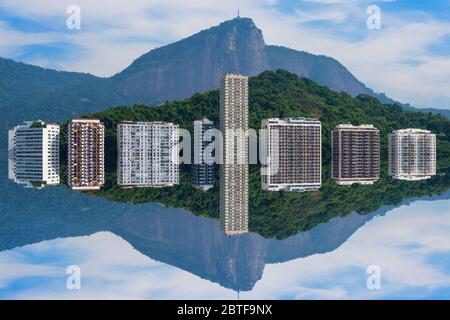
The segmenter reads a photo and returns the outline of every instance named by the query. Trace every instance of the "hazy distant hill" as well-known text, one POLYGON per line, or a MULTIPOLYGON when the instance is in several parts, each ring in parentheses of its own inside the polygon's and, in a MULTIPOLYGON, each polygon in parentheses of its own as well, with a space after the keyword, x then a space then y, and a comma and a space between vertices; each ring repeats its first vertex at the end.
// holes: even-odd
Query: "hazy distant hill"
POLYGON ((28 97, 35 97, 42 93, 54 91, 65 87, 74 86, 97 79, 96 77, 89 74, 69 72, 64 72, 56 71, 13 61, 14 60, 0 58, 0 107, 15 101, 19 98, 28 97))
MULTIPOLYGON (((1 114, 0 121, 0 128, 3 132, 7 129, 23 121, 41 118, 50 121, 61 121, 73 116, 77 116, 84 112, 101 109, 107 106, 115 105, 126 102, 117 93, 110 79, 99 78, 89 74, 58 71, 20 63, 7 59, 0 58, 0 110, 1 114)), ((0 139, 0 148, 6 144, 5 134, 4 139, 0 139)))

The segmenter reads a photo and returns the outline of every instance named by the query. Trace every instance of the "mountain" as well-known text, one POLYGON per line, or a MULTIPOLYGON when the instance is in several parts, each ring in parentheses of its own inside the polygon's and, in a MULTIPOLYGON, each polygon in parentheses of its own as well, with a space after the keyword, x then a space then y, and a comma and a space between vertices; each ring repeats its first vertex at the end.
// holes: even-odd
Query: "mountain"
POLYGON ((255 75, 270 69, 266 52, 266 47, 261 30, 257 28, 251 19, 240 18, 224 22, 217 26, 200 32, 192 36, 172 44, 153 50, 137 59, 127 68, 113 78, 118 83, 122 93, 128 97, 143 103, 148 103, 155 99, 163 101, 188 97, 197 92, 202 92, 219 87, 220 79, 225 73, 232 72, 250 75, 255 75))
MULTIPOLYGON (((0 111, 3 115, 0 120, 0 129, 5 130, 25 120, 42 118, 48 121, 60 121, 89 112, 99 111, 115 105, 158 104, 168 100, 186 98, 197 92, 202 92, 219 87, 220 76, 228 72, 235 72, 253 76, 267 70, 283 69, 311 79, 336 91, 344 91, 354 96, 361 94, 374 96, 384 103, 392 103, 392 100, 381 94, 375 93, 352 75, 341 63, 329 57, 319 56, 282 47, 266 45, 262 33, 250 18, 235 18, 169 45, 154 49, 138 58, 123 71, 109 78, 100 78, 87 74, 68 72, 61 72, 24 64, 5 59, 0 59, 0 111)), ((3 138, 0 142, 0 150, 7 141, 3 138)))
POLYGON ((322 85, 324 85, 335 91, 340 92, 342 91, 354 96, 361 94, 372 94, 374 93, 349 72, 344 66, 334 59, 326 56, 319 55, 314 55, 306 52, 302 52, 279 46, 266 46, 266 50, 270 67, 274 70, 279 69, 283 69, 291 72, 303 77, 309 78, 322 85))
POLYGON ((344 66, 334 59, 326 56, 319 56, 283 47, 266 45, 262 32, 250 18, 237 18, 222 23, 219 25, 200 32, 190 37, 164 47, 153 50, 137 59, 127 68, 113 78, 120 88, 122 95, 135 102, 150 103, 155 99, 160 101, 186 98, 197 92, 204 92, 218 87, 223 74, 230 72, 253 76, 267 70, 284 69, 300 76, 309 78, 338 92, 343 91, 355 96, 359 94, 377 95, 352 75, 344 66))

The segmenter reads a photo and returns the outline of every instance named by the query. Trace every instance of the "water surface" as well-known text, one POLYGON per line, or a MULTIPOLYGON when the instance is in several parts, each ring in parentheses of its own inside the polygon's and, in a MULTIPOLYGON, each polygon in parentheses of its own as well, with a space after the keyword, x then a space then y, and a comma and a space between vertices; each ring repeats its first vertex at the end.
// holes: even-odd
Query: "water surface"
MULTIPOLYGON (((368 215, 353 214, 340 218, 335 218, 310 230, 282 240, 266 239, 253 233, 231 238, 223 235, 216 220, 197 216, 183 210, 166 208, 157 204, 138 205, 117 203, 71 191, 62 186, 41 190, 25 189, 8 181, 2 171, 0 178, 0 299, 75 298, 216 299, 342 299, 417 298, 450 298, 450 192, 440 196, 405 200, 399 207, 386 206, 368 215), (67 290, 66 285, 66 268, 70 265, 79 265, 82 273, 82 290, 67 290), (378 265, 381 271, 381 289, 368 290, 366 268, 371 265, 378 265)), ((5 165, 4 158, 0 164, 5 165)))

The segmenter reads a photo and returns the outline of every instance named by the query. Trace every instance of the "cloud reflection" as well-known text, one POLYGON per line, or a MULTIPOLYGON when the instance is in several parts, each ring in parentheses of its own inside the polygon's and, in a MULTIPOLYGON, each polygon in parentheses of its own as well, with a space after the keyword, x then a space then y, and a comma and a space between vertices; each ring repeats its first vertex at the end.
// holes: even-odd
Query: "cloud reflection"
MULTIPOLYGON (((447 262, 450 256, 450 200, 440 200, 433 202, 419 201, 392 210, 384 216, 376 217, 362 227, 337 249, 328 253, 314 255, 276 264, 267 264, 262 278, 251 291, 239 293, 242 299, 365 299, 392 298, 446 298, 450 292, 450 266, 447 262), (380 266, 382 273, 381 290, 371 291, 366 288, 366 267, 374 264, 380 266)), ((60 299, 115 299, 237 299, 236 292, 172 266, 151 259, 141 254, 123 239, 109 232, 99 232, 90 236, 58 239, 25 246, 0 253, 0 299, 31 299, 51 298, 60 299), (82 273, 82 290, 72 291, 66 289, 66 267, 73 264, 80 265, 82 273)))

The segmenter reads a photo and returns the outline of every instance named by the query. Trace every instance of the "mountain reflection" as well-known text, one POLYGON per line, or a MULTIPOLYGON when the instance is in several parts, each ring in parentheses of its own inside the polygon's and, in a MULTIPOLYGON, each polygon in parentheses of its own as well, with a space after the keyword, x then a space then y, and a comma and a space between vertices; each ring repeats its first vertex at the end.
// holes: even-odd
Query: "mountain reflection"
MULTIPOLYGON (((333 251, 346 241, 351 235, 367 221, 392 209, 392 206, 386 206, 368 215, 351 214, 345 217, 337 217, 306 232, 281 240, 263 238, 257 234, 251 233, 236 237, 227 237, 220 230, 218 221, 211 219, 197 216, 182 210, 166 208, 156 204, 140 205, 115 203, 73 192, 64 187, 49 188, 45 190, 28 190, 9 182, 2 175, 0 186, 0 251, 57 238, 89 235, 101 231, 109 231, 123 238, 144 255, 185 270, 191 273, 237 291, 251 290, 255 284, 261 277, 266 264, 282 262, 315 254, 333 251)), ((426 198, 425 200, 449 199, 450 191, 443 195, 426 198)), ((402 203, 415 201, 411 199, 402 203)))

